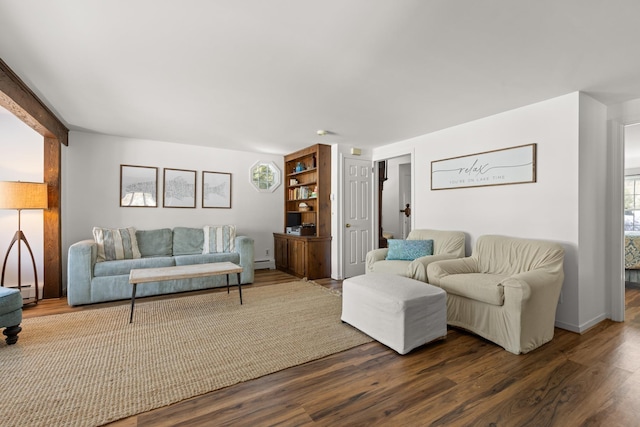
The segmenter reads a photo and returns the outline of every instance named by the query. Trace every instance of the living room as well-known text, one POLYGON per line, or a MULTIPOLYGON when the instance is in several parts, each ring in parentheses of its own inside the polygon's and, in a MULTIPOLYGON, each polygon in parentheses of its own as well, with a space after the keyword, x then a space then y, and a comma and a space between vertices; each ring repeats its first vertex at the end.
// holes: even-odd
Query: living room
MULTIPOLYGON (((137 129, 137 136, 122 136, 105 128, 89 128, 75 123, 55 101, 60 94, 40 88, 42 75, 31 70, 38 51, 21 53, 22 45, 11 46, 9 35, 27 37, 7 21, 0 44, 0 56, 71 127, 68 146, 62 146, 61 186, 63 290, 65 286, 66 255, 70 244, 90 237, 93 226, 117 227, 134 226, 140 229, 211 224, 234 224, 240 232, 254 238, 256 259, 273 262, 273 232, 283 232, 282 200, 285 194, 282 185, 273 192, 257 192, 249 178, 251 166, 260 161, 271 162, 284 171, 283 154, 317 143, 333 145, 333 202, 332 279, 344 280, 344 223, 341 217, 343 172, 340 167, 345 159, 354 158, 375 162, 403 155, 411 156, 413 175, 413 227, 463 231, 467 234, 466 251, 469 255, 478 237, 489 233, 560 242, 565 249, 565 280, 556 317, 556 327, 581 334, 606 319, 624 320, 624 282, 620 279, 622 254, 608 248, 622 247, 619 219, 622 215, 622 203, 617 203, 623 169, 621 127, 640 120, 640 87, 621 83, 605 89, 592 80, 590 86, 566 84, 557 89, 551 82, 535 97, 481 114, 481 104, 503 88, 498 82, 467 101, 476 108, 463 120, 433 129, 406 126, 410 131, 399 132, 382 142, 369 145, 332 123, 339 121, 331 114, 320 124, 311 116, 305 120, 306 134, 294 130, 290 136, 283 118, 299 105, 270 91, 269 105, 282 105, 283 114, 273 118, 278 131, 267 129, 272 137, 260 142, 260 149, 249 149, 242 145, 248 137, 218 132, 212 115, 193 116, 212 129, 208 139, 228 142, 209 147, 205 137, 185 143, 176 132, 160 138, 166 122, 181 121, 173 117, 170 108, 188 103, 174 93, 176 100, 154 111, 158 130, 137 129), (154 208, 123 208, 118 203, 121 164, 192 170, 209 171, 232 174, 231 209, 203 209, 198 202, 196 209, 154 208), (536 183, 436 191, 430 189, 432 161, 517 146, 537 143, 536 183), (319 137, 315 129, 326 127, 335 133, 319 137), (604 95, 623 89, 627 91, 615 99, 604 95), (351 154, 354 147, 363 149, 360 155, 351 154), (620 205, 620 216, 609 208, 620 205), (280 136, 284 146, 276 146, 280 136)), ((42 181, 42 137, 14 118, 0 113, 0 153, 0 180, 42 181)), ((44 277, 41 213, 22 212, 23 229, 35 250, 39 278, 44 277)), ((88 111, 86 115, 110 116, 113 121, 136 121, 124 106, 136 102, 126 98, 101 110, 88 111)), ((9 243, 16 228, 16 211, 1 211, 0 242, 9 243)), ((471 85, 461 83, 460 94, 439 105, 445 111, 461 109, 471 85)), ((229 89, 225 103, 242 110, 251 99, 236 102, 229 89)), ((597 45, 600 54, 621 40, 613 36, 597 45)), ((635 62, 618 67, 619 74, 634 74, 637 70, 635 62)), ((3 4, 1 10, 7 7, 4 20, 26 13, 3 4)), ((77 104, 100 105, 94 98, 85 99, 80 86, 77 104)), ((376 9, 375 17, 393 13, 391 8, 376 9)), ((429 115, 417 110, 417 121, 429 122, 429 115)), ((506 82, 511 90, 527 82, 506 82)), ((383 120, 377 116, 370 116, 369 125, 383 120)), ((141 116, 153 115, 135 105, 141 116)), ((417 5, 411 2, 401 15, 417 5)), ((405 92, 403 98, 413 100, 413 95, 405 92)), ((238 129, 252 124, 241 122, 238 129)), ((475 82, 470 74, 461 76, 475 82)), ((617 74, 614 66, 608 76, 617 74)))

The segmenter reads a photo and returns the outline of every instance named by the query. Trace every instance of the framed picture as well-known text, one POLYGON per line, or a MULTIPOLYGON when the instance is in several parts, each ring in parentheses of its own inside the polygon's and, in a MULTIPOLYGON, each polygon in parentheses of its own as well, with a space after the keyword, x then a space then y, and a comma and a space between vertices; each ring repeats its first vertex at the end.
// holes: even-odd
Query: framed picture
POLYGON ((435 161, 431 161, 431 189, 436 190, 501 185, 536 182, 536 144, 530 144, 435 161))
POLYGON ((157 192, 158 168, 154 167, 126 165, 120 165, 120 207, 157 207, 157 192))
POLYGON ((202 180, 202 208, 231 208, 231 173, 213 172, 203 171, 202 180))
POLYGON ((196 170, 187 170, 164 168, 163 189, 164 193, 163 200, 163 207, 182 208, 196 208, 196 170))

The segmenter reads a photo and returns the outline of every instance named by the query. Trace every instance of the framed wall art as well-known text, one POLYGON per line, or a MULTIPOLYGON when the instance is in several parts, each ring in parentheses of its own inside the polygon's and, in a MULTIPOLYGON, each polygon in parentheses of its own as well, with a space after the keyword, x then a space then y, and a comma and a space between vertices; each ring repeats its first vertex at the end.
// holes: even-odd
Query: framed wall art
POLYGON ((120 165, 120 207, 157 207, 157 192, 158 168, 156 167, 125 165, 120 165))
POLYGON ((165 168, 163 178, 163 207, 178 208, 196 208, 196 170, 188 170, 165 168))
POLYGON ((213 172, 203 171, 202 176, 202 208, 231 208, 231 173, 213 172))
POLYGON ((431 162, 431 189, 436 190, 526 183, 536 182, 536 143, 523 145, 441 160, 431 162))

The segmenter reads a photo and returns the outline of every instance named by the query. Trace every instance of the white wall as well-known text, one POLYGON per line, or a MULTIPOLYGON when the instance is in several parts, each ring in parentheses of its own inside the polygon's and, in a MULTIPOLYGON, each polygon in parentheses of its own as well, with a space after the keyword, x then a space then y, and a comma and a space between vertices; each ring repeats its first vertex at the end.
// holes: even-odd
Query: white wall
POLYGON ((235 151, 172 143, 93 134, 82 132, 71 132, 69 136, 69 147, 63 147, 62 206, 63 238, 63 270, 66 270, 66 255, 71 244, 80 240, 92 238, 92 226, 117 227, 131 226, 141 229, 182 226, 199 227, 209 224, 236 224, 238 234, 250 236, 255 240, 256 260, 273 259, 273 232, 283 232, 283 212, 284 194, 282 185, 272 193, 258 193, 250 183, 248 170, 258 160, 273 162, 283 171, 283 156, 235 151), (120 164, 158 167, 158 208, 119 207, 120 164), (164 168, 197 170, 196 209, 162 208, 162 180, 164 168), (232 174, 232 209, 205 209, 201 208, 202 171, 225 172, 232 174))
MULTIPOLYGON (((0 107, 0 181, 22 181, 43 182, 43 137, 6 110, 0 107)), ((41 288, 44 282, 43 261, 43 211, 37 210, 26 210, 21 212, 21 228, 33 252, 36 263, 39 287, 41 288)), ((0 210, 0 253, 3 261, 10 243, 18 227, 18 212, 14 210, 0 210)), ((7 264, 5 276, 5 285, 12 286, 17 284, 17 242, 11 250, 7 264)), ((22 284, 30 284, 34 282, 31 261, 28 251, 23 244, 22 251, 22 284)))
POLYGON ((374 151, 374 159, 403 154, 414 150, 414 228, 428 228, 465 231, 467 238, 466 249, 469 256, 478 236, 486 234, 496 234, 556 241, 565 247, 565 281, 562 292, 562 302, 557 308, 556 325, 570 330, 581 331, 606 314, 606 304, 602 297, 606 286, 598 275, 592 278, 586 276, 599 269, 604 269, 605 259, 596 257, 601 252, 591 247, 598 236, 580 239, 580 233, 591 227, 604 226, 601 209, 586 213, 579 208, 593 209, 604 193, 604 185, 598 187, 596 194, 591 197, 580 180, 591 183, 604 175, 606 156, 606 107, 577 92, 387 146, 374 151), (537 143, 537 183, 430 191, 430 167, 431 161, 520 145, 537 143), (592 150, 585 156, 579 152, 583 150, 592 150), (596 174, 591 178, 587 172, 595 170, 596 174), (591 118, 593 125, 587 125, 591 118))

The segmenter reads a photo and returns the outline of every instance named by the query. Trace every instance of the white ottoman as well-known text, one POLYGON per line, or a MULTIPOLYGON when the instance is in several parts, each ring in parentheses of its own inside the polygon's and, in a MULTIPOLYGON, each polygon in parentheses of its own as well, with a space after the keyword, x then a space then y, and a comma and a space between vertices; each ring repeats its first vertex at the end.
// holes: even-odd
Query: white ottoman
POLYGON ((400 354, 405 354, 417 347, 433 340, 447 336, 446 295, 444 290, 426 283, 401 276, 383 273, 372 273, 345 279, 343 283, 342 313, 341 320, 353 326, 383 344, 391 348, 400 354))

